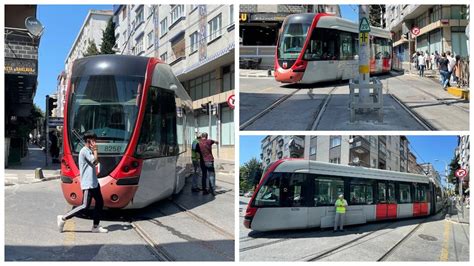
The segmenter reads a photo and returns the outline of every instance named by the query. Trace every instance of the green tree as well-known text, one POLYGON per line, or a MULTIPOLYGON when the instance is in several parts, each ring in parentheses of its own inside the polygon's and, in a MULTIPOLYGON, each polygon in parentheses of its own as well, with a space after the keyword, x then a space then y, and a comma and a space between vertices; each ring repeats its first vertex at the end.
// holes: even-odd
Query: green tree
POLYGON ((89 46, 87 48, 85 53, 83 53, 83 55, 84 57, 96 55, 100 54, 100 53, 94 41, 92 40, 88 40, 89 46))
POLYGON ((459 178, 455 177, 455 171, 460 168, 458 161, 459 158, 455 155, 454 156, 449 165, 449 169, 448 182, 455 185, 455 191, 459 190, 458 189, 458 179, 459 178))
POLYGON ((244 191, 249 191, 253 189, 258 183, 262 174, 262 167, 261 162, 259 162, 256 158, 252 158, 247 162, 246 162, 240 167, 239 176, 239 181, 240 189, 244 191))
POLYGON ((385 23, 383 17, 382 20, 382 24, 381 21, 381 17, 385 12, 385 5, 369 5, 369 22, 371 26, 378 27, 382 27, 383 29, 385 23))
POLYGON ((115 54, 115 51, 112 49, 115 45, 116 40, 114 32, 115 24, 112 19, 113 18, 110 18, 107 24, 107 26, 103 33, 100 53, 103 54, 115 54))

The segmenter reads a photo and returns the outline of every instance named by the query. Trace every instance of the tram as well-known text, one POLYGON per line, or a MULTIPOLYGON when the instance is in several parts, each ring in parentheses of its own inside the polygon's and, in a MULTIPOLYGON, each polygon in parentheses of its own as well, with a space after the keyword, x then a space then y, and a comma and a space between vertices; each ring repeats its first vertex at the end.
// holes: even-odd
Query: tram
POLYGON ((98 177, 106 208, 141 208, 181 191, 185 183, 185 178, 191 171, 190 145, 189 141, 194 129, 194 122, 191 99, 168 65, 155 58, 119 55, 98 55, 76 60, 73 65, 71 77, 67 90, 64 113, 64 121, 63 156, 61 162, 61 185, 63 194, 67 202, 74 206, 82 205, 82 195, 78 165, 78 155, 83 146, 82 137, 85 132, 92 131, 98 136, 97 144, 100 166, 98 177))
POLYGON ((360 224, 382 220, 426 216, 431 215, 439 211, 444 207, 445 197, 441 186, 426 176, 421 175, 354 166, 350 166, 297 159, 284 159, 275 162, 268 167, 261 180, 247 207, 244 219, 244 226, 253 230, 262 231, 311 228, 316 227, 325 228, 334 226, 335 209, 334 204, 339 194, 343 194, 348 203, 345 218, 345 225, 360 224))
MULTIPOLYGON (((351 21, 324 13, 293 14, 287 17, 282 25, 277 43, 274 67, 275 80, 283 83, 297 83, 308 84, 326 81, 343 80, 348 80, 358 75, 358 25, 351 21)), ((369 37, 370 41, 370 74, 388 73, 391 69, 392 60, 391 59, 392 51, 391 36, 390 32, 379 28, 372 27, 369 37)))

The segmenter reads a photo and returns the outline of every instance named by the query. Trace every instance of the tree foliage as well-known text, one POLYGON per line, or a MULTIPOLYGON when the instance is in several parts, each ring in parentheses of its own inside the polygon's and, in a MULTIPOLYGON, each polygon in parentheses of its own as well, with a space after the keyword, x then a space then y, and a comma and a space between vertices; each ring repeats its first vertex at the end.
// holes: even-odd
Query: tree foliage
POLYGON ((371 26, 378 27, 382 27, 382 29, 385 25, 384 18, 382 18, 381 17, 385 12, 385 5, 369 5, 369 22, 371 26), (381 23, 381 19, 382 19, 382 25, 381 23))
POLYGON ((240 168, 239 175, 239 179, 240 189, 244 191, 249 191, 253 189, 258 183, 262 174, 262 167, 261 162, 260 162, 255 158, 251 158, 249 161, 244 163, 240 168))
POLYGON ((115 54, 115 52, 112 47, 114 47, 116 42, 115 33, 115 24, 112 19, 113 18, 110 18, 107 24, 106 28, 103 32, 101 47, 100 53, 103 54, 115 54))
POLYGON ((89 45, 87 48, 85 53, 83 53, 83 55, 84 57, 96 55, 100 54, 100 53, 94 41, 95 40, 90 40, 88 41, 89 45))

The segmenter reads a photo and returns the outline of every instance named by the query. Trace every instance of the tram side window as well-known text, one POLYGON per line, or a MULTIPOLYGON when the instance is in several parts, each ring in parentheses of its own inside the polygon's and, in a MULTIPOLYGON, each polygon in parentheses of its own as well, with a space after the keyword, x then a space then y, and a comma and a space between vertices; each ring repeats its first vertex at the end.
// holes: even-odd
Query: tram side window
POLYGON ((339 35, 338 31, 328 29, 318 28, 314 28, 309 43, 304 55, 304 59, 309 61, 322 60, 339 60, 339 35))
POLYGON ((428 202, 428 193, 427 195, 428 190, 427 186, 423 184, 417 184, 415 188, 415 201, 420 202, 428 202))
POLYGON ((303 189, 306 175, 304 174, 292 174, 291 176, 288 174, 282 178, 281 185, 281 190, 282 206, 293 207, 298 207, 304 205, 303 189))
POLYGON ((340 53, 341 55, 340 60, 352 60, 354 59, 355 51, 355 44, 353 40, 354 36, 352 33, 344 32, 340 32, 340 47, 341 51, 340 53))
POLYGON ((401 203, 410 203, 412 202, 411 195, 411 188, 410 184, 399 184, 400 202, 401 203))
POLYGON ((339 178, 318 177, 314 179, 315 190, 314 201, 314 206, 324 206, 333 205, 337 199, 339 194, 344 193, 344 181, 339 178))
POLYGON ((267 179, 266 183, 261 186, 255 198, 254 205, 255 207, 276 206, 280 206, 280 185, 282 173, 274 173, 267 179))
POLYGON ((350 187, 350 205, 365 204, 373 204, 373 187, 371 183, 372 182, 354 181, 356 182, 351 182, 350 187))
POLYGON ((177 136, 176 127, 176 109, 175 96, 173 91, 156 87, 150 87, 147 97, 147 101, 143 123, 140 132, 139 142, 138 143, 136 153, 140 158, 147 158, 173 156, 178 154, 177 136))

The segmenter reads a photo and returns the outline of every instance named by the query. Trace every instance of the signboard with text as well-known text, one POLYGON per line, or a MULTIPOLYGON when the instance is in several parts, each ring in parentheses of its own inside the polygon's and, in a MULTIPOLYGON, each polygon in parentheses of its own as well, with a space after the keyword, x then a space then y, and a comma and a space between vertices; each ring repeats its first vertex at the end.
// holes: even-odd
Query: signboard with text
POLYGON ((24 59, 10 58, 6 57, 5 60, 5 74, 15 74, 32 75, 36 75, 37 73, 37 60, 28 59, 24 59))

